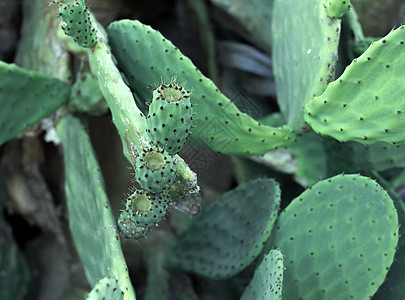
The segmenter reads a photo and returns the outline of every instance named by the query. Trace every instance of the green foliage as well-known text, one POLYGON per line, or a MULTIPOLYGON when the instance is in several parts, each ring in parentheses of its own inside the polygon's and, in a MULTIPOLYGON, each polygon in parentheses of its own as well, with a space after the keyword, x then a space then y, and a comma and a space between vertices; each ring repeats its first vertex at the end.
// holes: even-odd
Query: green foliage
POLYGON ((129 278, 126 264, 122 252, 116 224, 104 187, 104 181, 87 134, 78 120, 71 116, 67 116, 59 122, 57 130, 62 142, 64 151, 66 183, 65 187, 69 218, 69 224, 78 254, 82 260, 89 283, 93 286, 99 280, 107 276, 111 276, 118 280, 118 285, 125 294, 123 299, 134 299, 135 295, 129 278))
POLYGON ((405 27, 401 26, 370 46, 366 52, 352 62, 338 79, 329 85, 325 92, 321 96, 311 99, 305 103, 305 120, 318 134, 330 136, 340 141, 355 141, 365 145, 369 145, 381 142, 393 145, 403 145, 405 141, 405 134, 403 130, 405 116, 403 90, 398 88, 405 75, 403 71, 405 67, 402 50, 405 45, 405 27))
POLYGON ((111 24, 108 28, 108 33, 112 50, 117 59, 118 65, 124 72, 132 89, 136 92, 141 99, 151 99, 151 84, 162 81, 170 82, 174 76, 178 82, 183 82, 186 89, 194 89, 191 98, 191 102, 194 106, 195 120, 195 127, 192 131, 190 137, 191 142, 222 153, 233 155, 261 154, 280 146, 285 146, 293 142, 295 136, 289 127, 281 127, 275 128, 263 125, 238 110, 236 106, 225 96, 219 90, 212 81, 204 76, 194 65, 189 58, 185 56, 168 40, 152 28, 137 21, 122 20, 111 24), (137 48, 137 53, 130 50, 137 48))
POLYGON ((284 299, 334 299, 367 298, 372 296, 383 282, 389 268, 392 264, 398 240, 398 217, 393 202, 385 190, 376 182, 368 178, 357 175, 339 175, 332 178, 319 182, 295 199, 281 214, 276 224, 276 229, 268 245, 279 248, 285 256, 284 299))
POLYGON ((0 61, 0 103, 1 107, 0 114, 0 145, 6 141, 14 137, 29 126, 41 119, 49 116, 61 105, 68 100, 69 91, 69 87, 66 83, 54 78, 42 75, 32 71, 28 71, 13 64, 8 64, 0 61))
POLYGON ((222 195, 220 199, 203 211, 180 238, 172 250, 168 259, 169 269, 180 269, 213 279, 228 278, 238 273, 251 263, 260 252, 264 243, 269 236, 277 215, 280 201, 280 192, 278 184, 272 179, 259 179, 239 186, 235 189, 222 195))
POLYGON ((275 299, 280 300, 282 299, 283 273, 284 273, 283 254, 278 250, 271 250, 268 255, 264 256, 263 260, 260 264, 256 269, 254 276, 252 280, 246 288, 240 300, 254 300, 256 299, 271 300, 275 299))
POLYGON ((302 132, 304 124, 303 104, 306 100, 319 95, 325 90, 328 83, 333 80, 335 66, 337 59, 337 50, 340 32, 340 19, 331 19, 327 16, 322 0, 297 1, 293 0, 274 0, 272 19, 272 58, 277 90, 277 100, 286 121, 296 132, 302 132))

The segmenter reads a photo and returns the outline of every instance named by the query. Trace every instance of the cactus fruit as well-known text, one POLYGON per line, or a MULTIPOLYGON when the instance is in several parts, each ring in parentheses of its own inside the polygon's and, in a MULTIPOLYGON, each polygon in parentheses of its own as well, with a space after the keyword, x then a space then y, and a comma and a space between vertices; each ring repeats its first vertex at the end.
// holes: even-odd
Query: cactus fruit
POLYGON ((283 275, 284 271, 283 258, 283 254, 277 249, 271 250, 269 254, 265 256, 260 264, 256 269, 253 277, 251 281, 244 291, 242 295, 241 300, 254 300, 258 299, 267 300, 281 300, 282 298, 283 275))
POLYGON ((139 228, 133 220, 132 221, 132 216, 131 216, 125 211, 122 211, 118 220, 118 226, 121 233, 125 238, 129 239, 133 239, 137 240, 146 237, 150 230, 150 228, 140 227, 139 228))
POLYGON ((151 145, 155 145, 165 150, 170 154, 175 155, 185 143, 189 136, 193 120, 192 105, 190 101, 190 93, 173 82, 169 84, 163 84, 161 85, 153 91, 153 100, 149 106, 149 110, 147 118, 147 131, 149 135, 151 145))
POLYGON ((127 266, 122 251, 115 219, 104 188, 104 181, 89 138, 79 120, 68 115, 59 122, 57 130, 61 140, 64 152, 65 168, 65 186, 66 198, 69 216, 69 225, 77 252, 83 264, 87 279, 92 287, 99 279, 110 276, 118 279, 118 285, 120 290, 124 291, 124 299, 135 299, 135 294, 129 278, 127 266))
POLYGON ((108 31, 110 46, 119 66, 125 74, 130 86, 140 98, 151 99, 149 84, 161 81, 170 82, 173 77, 177 77, 177 81, 186 82, 185 86, 194 88, 191 101, 194 106, 193 111, 195 115, 195 127, 191 133, 190 138, 192 143, 204 146, 221 153, 238 155, 263 154, 272 149, 290 144, 295 139, 295 135, 288 126, 275 128, 264 125, 238 110, 236 106, 226 96, 222 94, 212 81, 204 76, 194 65, 189 58, 185 56, 168 40, 157 31, 137 21, 121 20, 110 24, 108 31), (135 53, 131 49, 138 49, 135 53))
POLYGON ((228 278, 238 273, 251 263, 260 252, 272 229, 278 212, 280 197, 279 185, 272 179, 259 179, 239 186, 235 189, 221 196, 221 198, 211 205, 195 218, 190 226, 180 237, 177 243, 168 256, 167 262, 170 269, 179 269, 214 279, 228 278))
POLYGON ((303 105, 305 100, 320 95, 326 89, 327 85, 333 78, 338 55, 338 45, 340 36, 341 20, 329 18, 323 5, 324 0, 308 0, 304 1, 288 0, 275 0, 273 5, 272 32, 272 60, 276 83, 278 103, 287 123, 298 134, 305 129, 303 105), (297 20, 302 20, 302 23, 297 23, 297 20))
POLYGON ((135 178, 145 191, 146 190, 155 193, 160 193, 165 190, 168 190, 175 181, 176 175, 176 167, 174 158, 164 150, 150 148, 148 149, 144 149, 137 158, 137 161, 135 165, 135 178))
POLYGON ((280 215, 268 244, 280 249, 285 256, 285 265, 283 299, 367 299, 372 296, 383 282, 393 261, 398 239, 398 216, 392 200, 387 193, 379 184, 369 178, 358 175, 340 175, 319 182, 296 198, 290 204, 280 215))
POLYGON ((154 226, 162 219, 163 219, 167 211, 168 205, 170 199, 163 194, 155 194, 148 192, 140 190, 134 190, 132 194, 127 198, 126 209, 125 211, 128 215, 131 220, 135 223, 137 227, 150 228, 154 226))
POLYGON ((110 277, 104 277, 103 279, 99 280, 91 291, 86 297, 86 300, 106 300, 104 299, 113 300, 119 300, 124 299, 124 292, 120 290, 117 279, 114 279, 110 277))
POLYGON ((305 120, 318 134, 330 136, 342 142, 355 141, 365 145, 369 145, 379 142, 388 143, 392 145, 405 145, 405 133, 403 129, 405 125, 405 103, 404 90, 401 83, 405 78, 405 51, 405 26, 401 27, 392 31, 385 37, 375 42, 358 58, 353 61, 339 78, 328 85, 327 89, 321 96, 311 99, 305 103, 305 120))
POLYGON ((65 4, 59 3, 60 7, 60 16, 62 19, 62 23, 61 27, 66 35, 71 36, 77 44, 83 47, 88 48, 92 48, 96 45, 97 41, 96 30, 92 23, 90 15, 88 9, 85 5, 84 0, 78 0, 74 3, 69 5, 65 4))
POLYGON ((338 18, 338 19, 342 18, 345 13, 349 10, 350 6, 350 0, 325 0, 325 5, 326 11, 328 16, 332 18, 338 18))
POLYGON ((58 79, 42 75, 32 71, 28 71, 19 67, 14 64, 8 64, 0 61, 0 78, 2 79, 0 83, 0 145, 6 141, 14 137, 24 129, 41 119, 49 116, 62 104, 68 100, 69 90, 69 86, 64 82, 58 79))

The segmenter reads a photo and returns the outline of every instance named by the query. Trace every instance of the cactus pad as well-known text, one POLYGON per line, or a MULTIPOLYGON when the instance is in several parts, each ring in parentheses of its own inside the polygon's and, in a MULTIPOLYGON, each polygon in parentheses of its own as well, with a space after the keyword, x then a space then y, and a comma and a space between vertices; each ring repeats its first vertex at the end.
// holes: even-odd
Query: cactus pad
POLYGON ((122 20, 112 23, 108 28, 109 40, 113 54, 117 59, 119 68, 123 70, 132 89, 143 99, 151 99, 152 95, 150 84, 159 81, 170 82, 173 77, 177 77, 177 82, 184 83, 186 89, 194 88, 191 101, 194 106, 193 112, 196 114, 194 127, 189 138, 193 143, 207 147, 213 150, 227 154, 243 155, 250 154, 263 154, 272 149, 290 144, 296 137, 289 127, 275 128, 263 125, 244 113, 240 112, 234 104, 225 96, 219 90, 212 81, 204 76, 194 65, 189 58, 185 56, 168 40, 152 28, 137 21, 122 20))
POLYGON ((57 130, 63 145, 65 165, 65 188, 69 219, 69 224, 75 247, 84 267, 87 279, 92 287, 99 280, 107 276, 111 276, 118 279, 119 289, 124 291, 126 299, 135 299, 135 294, 129 278, 127 266, 122 251, 115 219, 105 191, 103 178, 88 135, 84 130, 79 120, 71 116, 66 116, 58 123, 57 130))
POLYGON ((14 137, 23 130, 37 121, 50 115, 61 105, 68 100, 69 91, 69 87, 66 83, 54 78, 20 68, 17 65, 0 62, 0 103, 1 107, 0 112, 0 145, 6 141, 14 137))
POLYGON ((325 0, 325 5, 326 11, 328 16, 332 18, 342 18, 345 13, 350 7, 350 0, 325 0))
POLYGON ((69 5, 65 4, 60 4, 60 15, 62 19, 62 24, 61 26, 66 35, 73 37, 74 41, 79 45, 86 48, 91 48, 95 46, 97 42, 96 34, 96 30, 92 23, 89 11, 88 10, 84 3, 84 0, 79 0, 74 3, 69 5))
POLYGON ((87 295, 86 300, 106 300, 104 299, 113 300, 119 300, 124 299, 124 293, 119 289, 118 280, 110 278, 111 277, 105 277, 97 282, 96 284, 89 294, 87 295))
POLYGON ((318 134, 330 136, 340 141, 355 141, 367 145, 383 142, 395 145, 405 145, 405 133, 403 129, 405 125, 405 91, 402 84, 405 79, 405 26, 401 27, 391 32, 385 37, 375 42, 358 58, 354 60, 337 80, 328 85, 327 89, 321 96, 313 98, 305 104, 305 120, 318 134))
POLYGON ((333 79, 337 56, 337 49, 340 35, 341 21, 337 19, 332 19, 327 16, 323 0, 308 0, 304 1, 288 0, 274 0, 272 26, 272 58, 277 90, 278 103, 287 123, 297 132, 301 132, 304 125, 304 118, 303 105, 305 100, 320 95, 325 90, 328 83, 333 79))
POLYGON ((214 279, 227 278, 235 275, 251 263, 260 252, 264 243, 269 236, 278 213, 280 194, 279 186, 273 179, 259 179, 239 186, 235 189, 225 194, 218 200, 197 216, 186 232, 182 235, 168 257, 168 261, 170 268, 183 270, 214 279))
POLYGON ((176 172, 176 168, 173 157, 168 153, 164 150, 154 150, 151 148, 147 150, 145 148, 142 153, 137 157, 137 161, 135 167, 135 178, 144 189, 151 192, 155 193, 159 193, 167 189, 175 182, 176 172))
POLYGON ((253 278, 245 290, 240 300, 254 300, 258 299, 267 300, 281 300, 282 298, 283 275, 284 271, 283 258, 283 254, 278 250, 271 250, 268 255, 264 256, 263 260, 257 268, 253 278))
POLYGON ((147 118, 147 131, 150 138, 150 144, 155 145, 166 150, 170 154, 175 155, 185 143, 189 136, 192 125, 193 118, 192 115, 192 105, 190 101, 189 94, 183 87, 181 87, 174 83, 167 84, 169 85, 163 84, 161 85, 153 91, 153 99, 149 107, 149 112, 147 118))
POLYGON ((269 244, 280 249, 285 256, 284 292, 283 299, 368 299, 375 293, 384 280, 389 268, 392 264, 398 239, 398 217, 392 200, 379 184, 368 178, 357 175, 339 175, 330 179, 319 182, 295 199, 291 203, 280 215, 271 238, 269 244))

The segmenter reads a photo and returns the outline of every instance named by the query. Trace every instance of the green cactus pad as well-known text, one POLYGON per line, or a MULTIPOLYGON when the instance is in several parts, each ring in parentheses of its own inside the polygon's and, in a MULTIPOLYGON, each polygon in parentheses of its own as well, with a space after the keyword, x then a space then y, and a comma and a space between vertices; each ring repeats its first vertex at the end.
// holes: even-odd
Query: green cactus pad
POLYGON ((98 80, 96 76, 89 72, 79 72, 76 76, 76 81, 73 85, 71 91, 69 102, 68 104, 70 109, 79 111, 80 112, 86 112, 93 115, 100 115, 105 113, 108 111, 108 107, 107 103, 104 99, 99 88, 98 80))
POLYGON ((0 145, 6 141, 14 137, 24 129, 41 119, 49 116, 61 105, 67 101, 69 93, 69 87, 66 83, 54 78, 42 75, 41 74, 23 69, 13 64, 8 64, 0 61, 0 107, 0 145))
POLYGON ((260 124, 249 116, 239 111, 235 105, 226 97, 222 94, 212 81, 204 76, 187 57, 182 54, 172 43, 150 27, 136 21, 122 20, 112 23, 108 28, 109 39, 113 54, 117 59, 119 68, 123 70, 132 89, 143 99, 151 99, 152 95, 151 83, 163 81, 170 82, 173 77, 177 77, 177 82, 184 83, 186 89, 193 88, 191 102, 194 106, 193 111, 196 115, 194 128, 191 133, 190 138, 193 143, 204 146, 216 151, 232 155, 263 154, 272 149, 289 144, 294 140, 295 136, 289 127, 274 128, 260 124))
POLYGON ((81 260, 90 285, 95 285, 99 279, 109 276, 117 278, 120 290, 124 291, 124 299, 135 299, 135 294, 129 278, 127 266, 122 251, 115 219, 105 191, 104 181, 88 135, 84 130, 79 120, 71 116, 66 116, 58 124, 57 131, 61 139, 64 152, 65 168, 65 188, 67 205, 69 217, 69 224, 76 250, 81 260))
POLYGON ((304 1, 288 0, 275 0, 273 8, 272 31, 272 58, 277 90, 278 104, 288 124, 297 132, 302 132, 304 125, 304 118, 303 107, 304 101, 320 94, 325 90, 328 83, 333 79, 337 56, 337 50, 340 33, 341 21, 337 19, 331 19, 327 16, 324 6, 324 0, 308 0, 304 1))
POLYGON ((192 126, 193 116, 189 93, 183 88, 174 83, 161 85, 153 91, 153 98, 149 108, 147 119, 147 132, 150 138, 150 144, 154 145, 166 150, 170 154, 175 155, 185 143, 189 136, 192 126))
POLYGON ((388 273, 385 281, 374 296, 372 300, 383 300, 387 299, 394 300, 400 300, 404 299, 405 291, 405 283, 403 279, 405 278, 405 205, 402 199, 396 195, 391 194, 394 201, 395 207, 397 208, 398 218, 400 223, 399 234, 398 249, 395 254, 394 261, 388 273))
POLYGON ((320 96, 312 99, 305 104, 305 120, 318 134, 330 136, 340 141, 355 141, 366 145, 370 145, 379 142, 383 142, 395 145, 405 145, 405 133, 403 129, 405 125, 405 91, 402 83, 405 79, 405 58, 404 54, 405 44, 405 27, 401 26, 370 46, 361 56, 353 61, 339 78, 328 86, 325 92, 320 96))
POLYGON ((118 280, 109 277, 105 277, 97 282, 96 284, 89 294, 87 295, 86 300, 119 300, 124 299, 124 292, 120 290, 120 288, 118 284, 118 280))
POLYGON ((326 143, 328 154, 334 164, 342 171, 348 172, 369 171, 383 171, 394 168, 401 168, 405 167, 405 146, 398 146, 385 143, 378 143, 367 146, 354 142, 341 143, 333 139, 328 139, 326 143))
POLYGON ((325 2, 325 6, 327 15, 332 18, 342 18, 345 13, 350 7, 350 0, 324 0, 325 2))
POLYGON ((275 230, 268 244, 280 249, 285 256, 285 265, 283 299, 368 299, 372 297, 384 280, 389 268, 392 264, 398 240, 398 217, 392 200, 387 193, 379 184, 369 178, 358 175, 339 175, 332 178, 319 182, 292 201, 290 205, 281 213, 275 226, 275 230))
POLYGON ((91 48, 95 46, 97 42, 96 31, 95 27, 93 26, 88 8, 85 5, 84 0, 79 0, 74 3, 69 5, 60 3, 60 15, 62 19, 62 24, 61 26, 66 35, 71 36, 77 44, 83 47, 87 48, 91 48))
POLYGON ((283 254, 278 250, 271 250, 268 255, 264 256, 263 260, 260 264, 256 269, 255 273, 251 281, 244 291, 242 295, 241 300, 254 300, 258 299, 267 300, 281 300, 282 298, 283 275, 284 271, 283 258, 283 254))
POLYGON ((170 199, 163 194, 155 194, 139 190, 135 190, 127 199, 126 208, 125 212, 127 213, 131 220, 131 221, 135 223, 137 227, 150 228, 154 227, 161 219, 163 219, 167 211, 170 199))
POLYGON ((170 253, 168 260, 169 267, 173 269, 179 269, 214 279, 228 278, 238 273, 252 262, 260 252, 272 229, 278 212, 280 197, 279 185, 272 179, 259 179, 242 185, 227 193, 201 213, 184 233, 170 253))
POLYGON ((165 190, 168 190, 175 181, 176 175, 176 165, 172 156, 164 150, 149 148, 151 149, 144 149, 142 153, 137 158, 135 166, 135 178, 143 189, 155 193, 160 193, 165 190))

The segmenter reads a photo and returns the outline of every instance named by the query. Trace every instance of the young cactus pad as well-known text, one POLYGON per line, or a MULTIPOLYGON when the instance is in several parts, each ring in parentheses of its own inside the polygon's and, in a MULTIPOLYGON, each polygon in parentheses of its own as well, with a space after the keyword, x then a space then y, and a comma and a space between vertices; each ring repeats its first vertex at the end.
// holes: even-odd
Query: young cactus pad
POLYGON ((228 278, 238 273, 251 263, 260 252, 272 229, 278 212, 280 197, 279 185, 272 179, 259 179, 239 186, 235 189, 225 194, 218 200, 197 216, 189 228, 180 238, 168 257, 168 264, 171 269, 179 269, 214 279, 228 278))
POLYGON ((69 5, 60 3, 60 16, 62 19, 62 24, 61 26, 66 35, 71 36, 77 44, 83 47, 87 48, 91 48, 95 46, 97 42, 96 31, 95 27, 92 24, 90 14, 87 7, 85 5, 84 0, 78 0, 69 5))
POLYGON ((325 90, 328 83, 333 79, 335 66, 337 59, 337 51, 340 33, 341 21, 337 19, 332 19, 327 16, 323 0, 307 0, 303 1, 289 0, 274 0, 272 20, 272 59, 277 89, 278 104, 288 124, 297 132, 303 131, 304 121, 303 105, 305 100, 321 94, 325 90))
POLYGON ((196 144, 204 146, 216 151, 232 155, 263 154, 272 149, 290 144, 295 139, 295 135, 289 127, 283 127, 275 128, 263 125, 246 114, 239 111, 232 101, 223 95, 211 80, 205 77, 193 64, 190 59, 183 55, 172 43, 150 27, 137 21, 122 20, 112 23, 108 28, 108 32, 111 49, 117 60, 119 68, 124 72, 132 89, 143 99, 151 99, 151 83, 163 81, 170 82, 173 77, 177 77, 177 82, 186 82, 185 88, 194 88, 190 102, 194 105, 195 124, 189 139, 196 144))
POLYGON ((165 190, 166 190, 175 182, 176 174, 176 166, 174 162, 174 158, 164 150, 154 150, 151 148, 147 150, 145 148, 142 153, 137 158, 135 166, 135 178, 145 191, 146 190, 155 193, 160 193, 165 190))
POLYGON ((13 64, 8 64, 0 61, 0 102, 1 106, 0 113, 0 145, 6 141, 14 137, 24 129, 41 119, 49 116, 62 104, 68 100, 69 90, 69 86, 58 79, 42 75, 41 74, 23 69, 13 64))
POLYGON ((305 120, 318 134, 330 136, 340 141, 355 141, 367 145, 379 142, 389 143, 393 145, 405 145, 405 91, 403 82, 405 81, 405 26, 401 27, 391 32, 385 37, 375 42, 358 58, 353 61, 339 78, 328 85, 327 89, 321 96, 311 99, 305 103, 305 120))
POLYGON ((147 118, 147 131, 150 138, 150 143, 164 149, 170 154, 175 155, 185 143, 189 136, 193 120, 192 105, 190 101, 190 96, 188 91, 174 83, 161 85, 153 91, 153 99, 149 107, 149 112, 147 118))
POLYGON ((285 256, 285 265, 283 297, 287 300, 292 299, 368 299, 372 297, 384 280, 389 268, 392 264, 398 240, 398 217, 392 200, 387 193, 379 184, 369 178, 358 175, 339 175, 327 180, 320 181, 291 202, 289 206, 280 214, 271 238, 268 244, 280 249, 285 256))
POLYGON ((251 281, 247 287, 242 295, 241 300, 255 300, 259 299, 266 300, 281 300, 282 298, 283 275, 284 271, 283 258, 283 254, 277 249, 271 250, 269 254, 265 256, 260 264, 257 268, 251 281))

